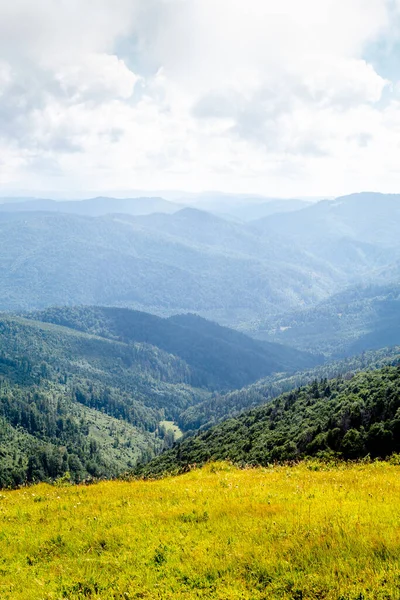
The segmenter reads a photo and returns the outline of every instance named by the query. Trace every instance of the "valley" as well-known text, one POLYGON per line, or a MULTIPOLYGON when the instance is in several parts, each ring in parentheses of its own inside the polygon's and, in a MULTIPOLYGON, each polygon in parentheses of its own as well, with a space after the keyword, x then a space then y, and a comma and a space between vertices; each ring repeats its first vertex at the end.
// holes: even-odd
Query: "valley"
POLYGON ((400 600, 400 313, 400 0, 302 0, 116 0, 0 0, 0 600, 400 600))
POLYGON ((240 220, 237 203, 236 217, 218 214, 222 205, 207 199, 210 212, 157 198, 120 200, 109 198, 63 202, 32 200, 0 204, 0 267, 3 277, 0 323, 0 414, 2 434, 0 480, 2 487, 13 487, 25 482, 52 481, 68 472, 73 481, 121 476, 126 471, 156 475, 185 468, 185 464, 221 460, 258 465, 325 454, 345 458, 371 456, 370 430, 385 439, 379 457, 398 451, 395 407, 377 408, 388 401, 373 390, 395 386, 400 352, 397 264, 400 247, 395 232, 398 225, 397 196, 360 194, 316 203, 290 202, 282 213, 282 202, 258 200, 254 205, 263 218, 240 220), (359 441, 358 450, 347 454, 345 436, 352 430, 359 441), (368 401, 354 385, 357 380, 369 391, 368 401), (361 203, 365 209, 361 221, 353 222, 361 203), (354 424, 346 412, 359 414, 354 424), (347 398, 352 398, 352 409, 346 407, 347 398))

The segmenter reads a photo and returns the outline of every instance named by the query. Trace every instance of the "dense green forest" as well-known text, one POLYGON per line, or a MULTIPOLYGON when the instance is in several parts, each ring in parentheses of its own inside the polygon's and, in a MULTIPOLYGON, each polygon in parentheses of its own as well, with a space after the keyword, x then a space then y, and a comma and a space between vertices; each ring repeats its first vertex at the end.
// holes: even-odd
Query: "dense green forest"
POLYGON ((69 471, 74 479, 79 480, 93 476, 113 476, 133 466, 139 458, 149 458, 162 448, 165 436, 171 442, 170 435, 160 429, 159 424, 166 419, 173 421, 187 406, 204 399, 210 391, 190 386, 191 378, 195 379, 186 363, 178 357, 145 343, 124 343, 78 332, 64 327, 3 315, 0 320, 0 415, 2 426, 0 449, 3 457, 0 470, 0 485, 11 485, 27 481, 58 477, 69 471))
POLYGON ((136 471, 137 476, 154 476, 187 468, 190 464, 201 464, 210 460, 231 460, 238 464, 265 465, 279 461, 296 460, 307 456, 342 457, 346 459, 357 459, 368 455, 374 458, 383 458, 394 452, 400 452, 400 366, 396 360, 396 366, 387 366, 375 371, 361 372, 347 378, 326 379, 314 380, 311 384, 293 390, 260 407, 244 413, 193 437, 186 438, 148 464, 139 466, 136 471))
POLYGON ((285 392, 310 383, 315 380, 340 377, 349 377, 362 370, 375 370, 391 364, 396 364, 400 359, 400 346, 390 348, 384 348, 377 351, 370 351, 341 360, 327 362, 322 365, 307 370, 299 371, 293 374, 276 374, 261 380, 245 388, 222 394, 214 393, 202 401, 185 409, 179 416, 177 421, 181 429, 186 432, 191 432, 201 429, 206 429, 228 418, 237 416, 240 412, 263 404, 285 392))
POLYGON ((63 326, 128 344, 135 343, 145 343, 159 348, 183 360, 190 368, 192 386, 203 386, 214 389, 230 389, 243 387, 249 383, 275 372, 292 371, 310 367, 322 362, 323 358, 274 343, 258 341, 231 329, 219 325, 192 314, 179 315, 166 319, 142 312, 119 308, 95 307, 67 307, 65 308, 53 308, 25 315, 30 318, 63 326))
POLYGON ((138 459, 147 460, 173 442, 175 436, 165 422, 179 422, 181 413, 191 406, 203 402, 214 393, 242 385, 274 370, 291 370, 316 361, 311 356, 276 345, 257 342, 241 334, 194 317, 165 319, 125 309, 79 308, 50 310, 42 315, 37 313, 27 318, 3 314, 0 318, 0 453, 0 486, 11 486, 27 481, 58 478, 68 471, 76 482, 91 477, 115 476, 134 466, 138 459))
POLYGON ((68 473, 75 482, 91 478, 116 476, 133 469, 138 461, 147 462, 172 445, 181 432, 192 433, 233 417, 240 418, 241 411, 270 402, 280 394, 314 381, 343 375, 348 377, 362 369, 375 369, 399 359, 399 348, 371 352, 336 363, 316 365, 317 359, 313 356, 274 344, 260 342, 193 315, 181 315, 166 319, 127 309, 82 307, 78 308, 57 308, 22 316, 0 315, 0 486, 14 486, 26 482, 57 479, 68 473))

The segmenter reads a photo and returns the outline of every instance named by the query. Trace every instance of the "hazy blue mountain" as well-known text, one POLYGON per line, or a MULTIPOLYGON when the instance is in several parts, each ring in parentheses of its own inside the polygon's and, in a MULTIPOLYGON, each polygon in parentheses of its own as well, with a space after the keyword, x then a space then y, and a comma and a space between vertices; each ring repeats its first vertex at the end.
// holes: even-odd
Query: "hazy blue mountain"
POLYGON ((260 203, 253 203, 249 202, 238 206, 225 207, 224 214, 229 215, 245 222, 248 222, 261 219, 270 216, 274 214, 291 212, 303 209, 311 205, 311 202, 294 199, 272 199, 268 201, 260 203))
POLYGON ((253 225, 265 233, 274 232, 296 240, 308 246, 312 246, 321 241, 328 241, 332 239, 348 239, 366 244, 371 244, 381 247, 400 246, 400 195, 365 192, 341 197, 334 200, 326 200, 311 205, 303 210, 285 214, 273 215, 257 222, 253 225))
MULTIPOLYGON (((326 201, 291 213, 275 215, 254 223, 236 223, 194 208, 185 208, 172 214, 129 215, 121 213, 96 217, 39 211, 0 210, 0 310, 20 310, 58 305, 96 304, 124 306, 164 315, 186 312, 194 312, 222 323, 253 331, 275 316, 311 307, 351 285, 374 281, 387 282, 395 274, 400 256, 400 244, 396 245, 396 198, 384 196, 380 205, 380 231, 386 228, 387 236, 382 243, 374 237, 374 223, 378 223, 377 203, 367 200, 365 211, 361 207, 364 195, 334 201, 326 201), (363 226, 353 223, 356 203, 363 226)), ((103 210, 101 200, 87 201, 96 205, 99 212, 103 210)), ((70 202, 74 207, 84 203, 70 202)))
POLYGON ((259 326, 257 333, 260 337, 292 345, 299 348, 320 352, 336 356, 354 354, 370 349, 375 349, 400 344, 400 283, 385 285, 358 285, 328 298, 311 309, 289 313, 259 326))
POLYGON ((286 198, 265 196, 257 194, 245 194, 225 193, 214 191, 210 191, 197 194, 188 194, 177 197, 176 201, 201 210, 205 210, 217 214, 231 215, 245 221, 262 217, 277 212, 283 212, 286 210, 296 210, 304 207, 309 203, 318 201, 319 198, 312 199, 306 198, 286 198), (246 209, 250 212, 248 216, 246 209))
POLYGON ((328 295, 332 288, 346 281, 346 274, 288 244, 267 240, 235 225, 202 212, 183 210, 175 216, 178 226, 174 222, 174 215, 155 215, 149 220, 124 215, 95 218, 49 213, 0 213, 0 274, 2 281, 0 292, 0 308, 15 310, 46 307, 52 305, 101 304, 129 306, 163 314, 182 312, 197 312, 225 323, 245 322, 257 315, 274 313, 300 305, 308 305, 328 295), (310 278, 319 273, 314 285, 310 287, 310 278), (167 221, 171 230, 177 234, 168 233, 167 221))
POLYGON ((293 267, 306 270, 313 284, 318 286, 326 276, 343 284, 355 276, 385 267, 394 257, 392 249, 378 247, 372 244, 356 240, 339 238, 326 239, 323 245, 316 236, 310 245, 304 244, 301 239, 296 240, 288 233, 270 230, 267 234, 252 223, 246 224, 229 221, 207 212, 192 208, 186 208, 172 215, 151 215, 130 219, 132 225, 173 237, 191 244, 212 248, 227 255, 240 255, 274 262, 270 267, 279 266, 284 280, 286 271, 293 267), (323 279, 319 283, 317 273, 323 279))
POLYGON ((58 201, 50 199, 21 199, 5 202, 0 204, 0 212, 14 212, 18 211, 22 212, 35 211, 64 213, 88 216, 101 216, 114 213, 123 213, 133 215, 144 215, 154 213, 172 213, 182 208, 182 206, 165 200, 159 197, 127 198, 123 199, 118 198, 100 197, 81 200, 60 200, 58 201))
POLYGON ((24 196, 4 196, 0 197, 0 204, 10 204, 27 203, 32 201, 36 201, 37 199, 36 197, 24 196))

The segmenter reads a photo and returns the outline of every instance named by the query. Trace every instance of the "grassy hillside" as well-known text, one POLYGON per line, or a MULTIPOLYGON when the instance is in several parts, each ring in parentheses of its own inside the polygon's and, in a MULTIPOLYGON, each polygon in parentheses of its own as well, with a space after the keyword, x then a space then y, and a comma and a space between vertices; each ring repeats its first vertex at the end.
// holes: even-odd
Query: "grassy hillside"
POLYGON ((46 600, 66 598, 73 600, 181 599, 252 600, 329 600, 394 599, 400 596, 400 541, 398 528, 400 499, 399 467, 386 463, 321 468, 316 462, 291 468, 286 467, 240 471, 225 464, 215 464, 179 477, 153 482, 109 482, 87 487, 52 487, 45 484, 12 492, 2 492, 0 498, 1 535, 0 540, 0 592, 2 600, 46 600))
POLYGON ((146 465, 140 465, 136 472, 141 475, 154 476, 182 470, 191 464, 202 464, 210 460, 230 460, 240 464, 265 465, 279 461, 296 460, 305 456, 339 456, 348 459, 361 458, 367 455, 374 457, 385 457, 400 450, 400 366, 388 367, 375 371, 357 373, 349 379, 316 380, 310 385, 295 389, 258 408, 243 413, 193 437, 187 438, 146 465))

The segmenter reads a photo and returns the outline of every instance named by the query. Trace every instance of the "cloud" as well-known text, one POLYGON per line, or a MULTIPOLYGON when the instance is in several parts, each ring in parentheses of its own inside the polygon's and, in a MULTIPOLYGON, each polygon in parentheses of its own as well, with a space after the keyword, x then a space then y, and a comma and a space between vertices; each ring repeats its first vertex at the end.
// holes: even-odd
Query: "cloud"
POLYGON ((79 64, 65 64, 56 74, 56 79, 60 84, 62 90, 72 102, 78 102, 91 99, 98 102, 102 102, 108 99, 120 98, 127 99, 131 97, 133 92, 134 87, 138 80, 138 77, 126 67, 124 61, 113 55, 101 54, 90 54, 81 58, 79 64))
POLYGON ((0 3, 0 150, 2 154, 0 181, 11 189, 43 186, 49 188, 115 188, 156 187, 237 189, 284 195, 345 192, 350 189, 400 186, 400 177, 393 166, 400 141, 400 111, 396 81, 389 81, 365 58, 367 49, 398 37, 397 27, 400 5, 384 0, 279 0, 142 0, 68 0, 15 0, 11 3, 0 3), (388 176, 383 161, 389 147, 394 156, 386 157, 388 176))

